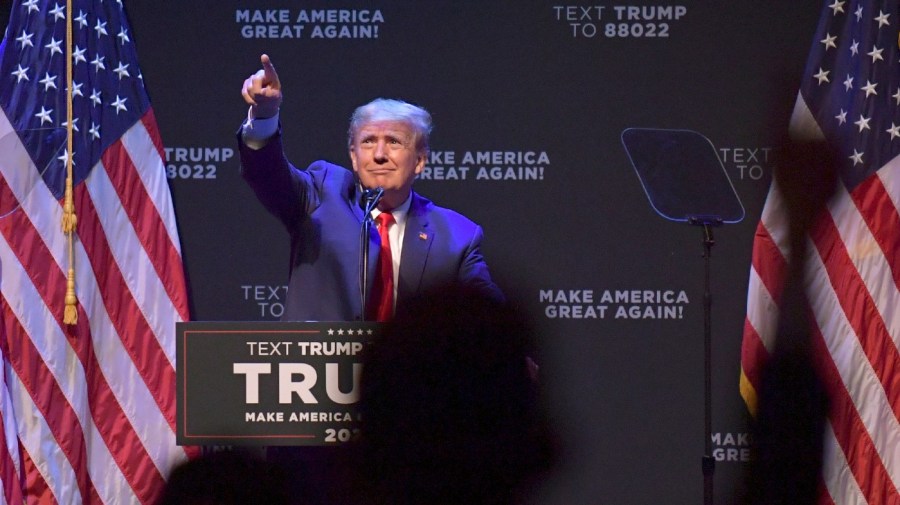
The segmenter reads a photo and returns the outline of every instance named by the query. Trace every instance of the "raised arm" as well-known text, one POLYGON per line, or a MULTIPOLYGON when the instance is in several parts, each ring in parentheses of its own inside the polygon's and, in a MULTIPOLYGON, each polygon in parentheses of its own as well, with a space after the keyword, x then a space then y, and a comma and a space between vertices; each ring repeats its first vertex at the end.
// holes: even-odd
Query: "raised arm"
POLYGON ((261 59, 262 68, 243 81, 242 96, 250 108, 248 120, 242 126, 238 135, 239 151, 241 162, 241 173, 263 205, 291 231, 295 230, 297 223, 317 206, 318 202, 311 178, 305 171, 296 169, 284 156, 281 140, 278 112, 283 99, 279 77, 268 55, 262 54, 261 59))

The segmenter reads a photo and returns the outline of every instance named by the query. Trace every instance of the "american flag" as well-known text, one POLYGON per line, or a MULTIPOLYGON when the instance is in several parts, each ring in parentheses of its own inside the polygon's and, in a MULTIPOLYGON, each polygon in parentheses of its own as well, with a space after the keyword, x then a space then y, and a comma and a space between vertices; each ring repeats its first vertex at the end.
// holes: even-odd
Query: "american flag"
POLYGON ((188 319, 186 288, 174 213, 163 162, 162 145, 136 57, 133 37, 121 2, 97 0, 52 1, 28 0, 14 2, 0 53, 0 333, 4 372, 0 385, 0 414, 4 434, 0 448, 1 503, 151 503, 157 498, 172 467, 193 455, 193 450, 175 445, 175 323, 188 319), (61 231, 68 128, 73 132, 74 200, 78 223, 71 256, 66 236, 61 231), (78 324, 64 324, 63 317, 69 260, 74 261, 78 324), (67 54, 72 62, 72 122, 67 121, 67 54), (71 44, 67 44, 67 23, 71 23, 71 44))
MULTIPOLYGON (((898 48, 898 1, 827 0, 823 8, 791 120, 791 136, 826 140, 840 152, 839 186, 823 217, 810 229, 806 262, 806 288, 814 326, 811 340, 815 363, 830 398, 831 408, 825 430, 822 504, 900 504, 900 282, 900 52, 898 48)), ((777 316, 789 254, 785 202, 773 184, 756 231, 742 351, 741 392, 751 411, 756 409, 762 366, 774 348, 777 316)))

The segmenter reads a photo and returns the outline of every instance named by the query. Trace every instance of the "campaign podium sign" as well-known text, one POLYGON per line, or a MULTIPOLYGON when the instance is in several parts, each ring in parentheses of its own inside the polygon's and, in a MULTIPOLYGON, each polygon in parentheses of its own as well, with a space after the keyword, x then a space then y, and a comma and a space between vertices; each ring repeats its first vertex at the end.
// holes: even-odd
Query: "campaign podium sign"
POLYGON ((379 323, 369 322, 185 322, 176 324, 177 344, 177 403, 176 442, 181 445, 334 445, 351 440, 358 434, 359 415, 355 408, 358 397, 362 350, 380 329, 379 323))

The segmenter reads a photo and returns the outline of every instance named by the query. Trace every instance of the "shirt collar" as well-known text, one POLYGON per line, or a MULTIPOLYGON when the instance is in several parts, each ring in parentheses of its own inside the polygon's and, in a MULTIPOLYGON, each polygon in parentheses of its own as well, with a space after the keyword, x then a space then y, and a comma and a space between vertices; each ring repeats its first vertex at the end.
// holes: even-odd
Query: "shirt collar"
MULTIPOLYGON (((396 224, 404 227, 408 212, 411 204, 412 192, 411 192, 404 202, 389 212, 393 215, 396 224)), ((380 215, 381 211, 376 207, 371 213, 373 219, 380 215)))

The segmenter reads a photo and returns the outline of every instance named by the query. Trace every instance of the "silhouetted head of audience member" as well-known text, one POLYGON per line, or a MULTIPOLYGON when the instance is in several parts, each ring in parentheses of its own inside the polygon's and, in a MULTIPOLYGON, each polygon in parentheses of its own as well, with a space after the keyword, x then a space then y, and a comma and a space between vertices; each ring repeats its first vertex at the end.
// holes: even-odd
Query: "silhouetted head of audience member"
POLYGON ((157 505, 245 505, 250 504, 287 505, 292 502, 287 490, 285 473, 279 468, 261 459, 241 451, 218 451, 187 462, 178 466, 171 472, 165 490, 157 505))
POLYGON ((554 453, 548 428, 539 406, 536 373, 530 357, 533 350, 530 326, 508 305, 489 298, 479 291, 450 285, 410 302, 366 349, 362 374, 360 406, 362 432, 358 470, 366 502, 397 505, 498 504, 516 503, 519 494, 544 471, 548 470, 554 453))
POLYGON ((809 232, 824 215, 828 201, 834 194, 838 178, 838 155, 832 146, 823 141, 786 139, 776 152, 777 167, 774 174, 789 222, 790 258, 780 297, 780 310, 775 345, 763 369, 759 393, 759 406, 753 427, 754 443, 754 459, 748 467, 742 504, 747 505, 812 505, 818 502, 821 477, 823 443, 829 400, 815 364, 805 278, 805 259, 809 232))
MULTIPOLYGON (((816 140, 800 140, 788 138, 782 141, 775 152, 775 160, 777 164, 773 172, 773 177, 778 186, 790 225, 790 234, 791 242, 802 246, 806 240, 806 235, 816 220, 825 209, 828 202, 834 194, 839 178, 838 170, 840 155, 832 145, 824 141, 816 140)), ((802 249, 799 257, 791 257, 791 261, 802 262, 802 249)))

